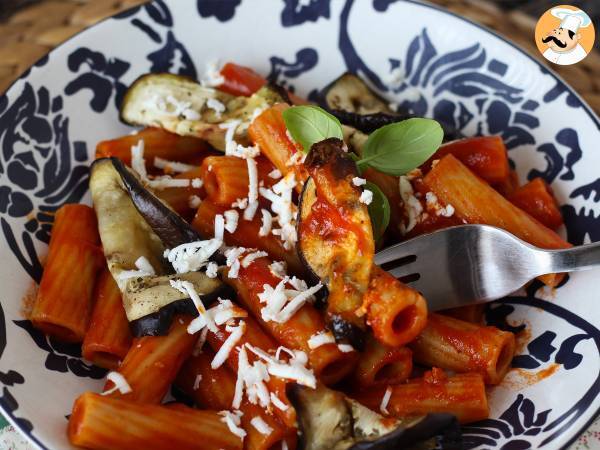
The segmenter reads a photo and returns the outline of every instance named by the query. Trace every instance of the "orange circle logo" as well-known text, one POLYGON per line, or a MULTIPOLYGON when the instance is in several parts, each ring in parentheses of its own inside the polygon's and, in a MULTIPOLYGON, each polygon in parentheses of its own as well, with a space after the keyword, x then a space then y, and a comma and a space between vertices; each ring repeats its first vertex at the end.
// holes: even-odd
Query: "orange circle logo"
POLYGON ((571 65, 583 60, 592 49, 594 44, 595 32, 593 24, 589 16, 582 10, 576 7, 568 5, 560 5, 547 10, 538 21, 535 31, 535 42, 540 53, 550 62, 561 65, 571 65))

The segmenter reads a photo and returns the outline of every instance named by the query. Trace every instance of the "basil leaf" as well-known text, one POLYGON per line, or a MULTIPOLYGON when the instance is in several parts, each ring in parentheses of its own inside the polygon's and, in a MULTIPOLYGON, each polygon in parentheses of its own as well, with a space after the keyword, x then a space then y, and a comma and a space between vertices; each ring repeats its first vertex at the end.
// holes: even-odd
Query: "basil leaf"
POLYGON ((381 127, 372 133, 367 140, 362 151, 362 158, 357 164, 363 167, 367 165, 387 174, 397 176, 402 175, 418 167, 425 162, 437 151, 443 140, 443 129, 436 120, 421 118, 412 118, 406 120, 381 127))
POLYGON ((376 184, 367 181, 364 188, 373 192, 373 197, 371 202, 368 206, 368 210, 371 220, 374 238, 376 241, 380 239, 389 225, 390 217, 390 207, 389 202, 386 196, 376 184))
POLYGON ((332 137, 336 138, 343 139, 342 127, 338 119, 321 108, 313 105, 302 105, 288 108, 283 113, 283 118, 286 126, 289 132, 295 141, 302 145, 305 152, 308 152, 313 144, 332 137))

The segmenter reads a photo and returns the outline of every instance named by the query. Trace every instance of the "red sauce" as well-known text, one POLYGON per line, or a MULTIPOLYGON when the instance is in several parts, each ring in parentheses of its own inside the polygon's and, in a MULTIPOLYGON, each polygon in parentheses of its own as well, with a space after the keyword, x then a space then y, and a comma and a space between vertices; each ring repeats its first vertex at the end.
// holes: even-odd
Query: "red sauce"
POLYGON ((351 218, 347 217, 347 213, 342 209, 338 209, 322 198, 318 198, 313 205, 310 213, 306 219, 301 222, 300 229, 300 235, 305 236, 310 235, 317 236, 323 241, 332 245, 338 245, 347 239, 348 233, 353 233, 357 240, 358 253, 362 254, 367 244, 364 238, 364 231, 360 226, 352 222, 351 218))

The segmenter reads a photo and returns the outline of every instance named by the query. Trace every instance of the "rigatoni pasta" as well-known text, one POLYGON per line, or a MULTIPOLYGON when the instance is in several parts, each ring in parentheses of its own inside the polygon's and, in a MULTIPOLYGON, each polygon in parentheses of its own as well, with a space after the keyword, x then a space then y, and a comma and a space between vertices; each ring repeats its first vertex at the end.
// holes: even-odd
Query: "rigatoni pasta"
POLYGON ((30 318, 34 325, 46 333, 66 342, 82 342, 87 331, 92 310, 92 295, 96 276, 103 263, 94 211, 89 206, 72 204, 61 207, 56 213, 48 256, 35 303, 31 312, 30 318))
POLYGON ((152 450, 170 450, 174 448, 182 450, 211 450, 215 449, 232 450, 241 450, 243 446, 242 439, 232 433, 217 412, 197 410, 180 405, 177 408, 143 404, 126 400, 119 400, 92 393, 85 393, 76 400, 70 417, 68 430, 69 438, 73 444, 82 447, 106 450, 137 450, 141 448, 152 450))
POLYGON ((122 301, 121 292, 109 271, 106 269, 101 272, 96 282, 94 301, 94 305, 89 328, 85 336, 82 346, 82 354, 84 358, 103 368, 115 370, 128 352, 131 346, 132 338, 122 301))
POLYGON ((497 384, 503 379, 509 369, 515 350, 515 338, 513 333, 500 330, 495 327, 478 325, 439 314, 431 313, 428 318, 426 327, 410 346, 413 351, 415 361, 421 364, 439 367, 457 372, 476 372, 482 375, 486 383, 497 384))

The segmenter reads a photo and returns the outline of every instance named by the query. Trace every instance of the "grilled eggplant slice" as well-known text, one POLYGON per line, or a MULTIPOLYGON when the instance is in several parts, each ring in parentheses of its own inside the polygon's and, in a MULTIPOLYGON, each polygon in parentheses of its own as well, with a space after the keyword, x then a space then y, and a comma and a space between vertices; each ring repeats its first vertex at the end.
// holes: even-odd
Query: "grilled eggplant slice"
POLYGON ((172 248, 185 243, 196 241, 205 239, 199 233, 186 222, 183 218, 173 211, 155 195, 143 186, 139 179, 117 158, 112 158, 112 163, 132 201, 134 206, 153 231, 167 248, 172 248))
MULTIPOLYGON (((169 280, 175 276, 164 276, 170 271, 163 263, 164 242, 170 246, 200 238, 181 218, 171 211, 148 191, 144 189, 132 173, 117 158, 96 160, 92 167, 90 185, 94 205, 98 219, 99 230, 109 269, 119 285, 122 294, 125 311, 135 336, 163 334, 168 331, 174 312, 185 312, 195 316, 197 312, 192 301, 179 291, 170 286, 169 280), (136 269, 135 262, 141 256, 146 257, 158 275, 152 276, 120 279, 119 275, 124 271, 136 269), (146 216, 141 215, 132 198, 146 208, 146 216), (129 195, 137 188, 135 197, 129 195), (152 230, 155 225, 160 234, 152 230), (178 225, 183 228, 174 230, 178 225)), ((176 276, 193 284, 203 301, 208 304, 229 291, 220 280, 207 277, 204 273, 194 272, 176 276)))
POLYGON ((365 326, 361 311, 363 295, 368 286, 374 251, 372 229, 366 205, 360 202, 361 190, 352 184, 352 179, 358 175, 355 162, 343 151, 343 141, 332 138, 313 145, 305 161, 305 165, 310 175, 301 194, 298 217, 298 242, 297 249, 301 259, 308 269, 321 279, 328 289, 327 310, 330 327, 339 341, 348 341, 359 348, 363 346, 358 338, 365 326))
POLYGON ((187 77, 172 74, 162 73, 143 75, 130 86, 125 95, 121 108, 121 119, 128 124, 143 126, 155 126, 183 136, 195 136, 207 141, 218 150, 225 150, 225 129, 219 125, 230 120, 240 121, 233 138, 240 144, 248 145, 247 130, 254 113, 258 109, 264 109, 276 103, 286 101, 277 90, 266 85, 250 97, 235 97, 215 89, 206 87, 187 77), (224 106, 224 111, 217 112, 214 108, 208 107, 210 98, 215 104, 224 106))
POLYGON ((461 448, 460 429, 455 417, 449 414, 435 414, 403 420, 386 418, 372 411, 341 393, 320 385, 313 389, 293 383, 287 390, 287 395, 297 412, 300 434, 298 444, 298 450, 374 450, 423 449, 440 448, 446 450, 457 450, 461 448))
POLYGON ((90 188, 98 222, 99 231, 105 255, 110 272, 117 281, 123 293, 127 284, 125 280, 119 280, 119 276, 123 271, 136 269, 135 262, 139 257, 146 257, 158 275, 168 272, 163 265, 163 257, 164 247, 161 240, 137 211, 111 159, 99 159, 94 162, 91 169, 90 188))
MULTIPOLYGON (((324 91, 322 95, 323 106, 343 124, 361 132, 368 134, 383 126, 411 118, 418 117, 407 110, 393 111, 386 100, 374 93, 364 81, 355 75, 349 73, 345 73, 332 82, 324 91)), ((444 131, 444 142, 450 141, 464 137, 457 129, 448 124, 441 123, 444 131)), ((349 142, 350 146, 359 154, 361 147, 349 142)))
POLYGON ((217 278, 209 278, 204 272, 188 272, 190 273, 155 277, 144 277, 136 278, 128 284, 123 296, 123 300, 126 308, 130 313, 131 328, 134 336, 157 335, 165 335, 168 330, 174 314, 181 313, 197 317, 198 313, 194 304, 190 298, 170 285, 170 281, 176 279, 191 282, 203 303, 208 305, 216 301, 219 296, 228 296, 232 290, 217 278))
POLYGON ((361 115, 380 113, 392 114, 393 112, 389 107, 387 101, 376 94, 368 87, 364 81, 354 74, 348 73, 344 73, 325 88, 322 95, 325 108, 332 110, 338 110, 361 115))

